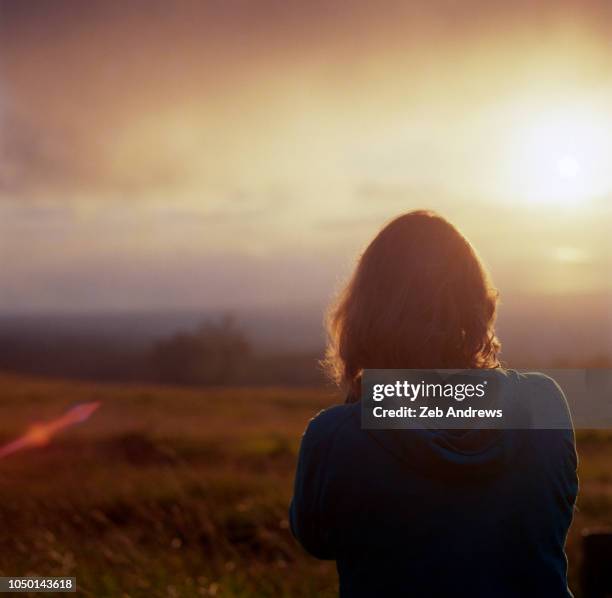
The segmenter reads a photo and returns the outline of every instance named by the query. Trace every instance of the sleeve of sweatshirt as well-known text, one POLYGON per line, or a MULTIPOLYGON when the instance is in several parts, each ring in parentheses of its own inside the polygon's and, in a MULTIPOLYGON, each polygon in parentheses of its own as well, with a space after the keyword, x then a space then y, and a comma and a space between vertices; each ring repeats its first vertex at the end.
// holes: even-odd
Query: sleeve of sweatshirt
POLYGON ((289 511, 289 519, 292 533, 306 551, 316 558, 323 559, 335 559, 334 536, 329 506, 324 503, 330 499, 325 492, 328 478, 330 454, 338 427, 339 406, 322 412, 311 420, 302 438, 299 454, 294 486, 294 492, 289 511))
POLYGON ((555 380, 543 374, 536 373, 529 376, 533 397, 533 403, 541 406, 537 412, 536 427, 539 431, 539 438, 542 442, 546 442, 546 454, 550 454, 549 465, 546 478, 551 489, 555 491, 558 499, 556 504, 563 506, 572 514, 578 491, 577 465, 578 461, 575 446, 575 438, 571 414, 564 392, 555 380))

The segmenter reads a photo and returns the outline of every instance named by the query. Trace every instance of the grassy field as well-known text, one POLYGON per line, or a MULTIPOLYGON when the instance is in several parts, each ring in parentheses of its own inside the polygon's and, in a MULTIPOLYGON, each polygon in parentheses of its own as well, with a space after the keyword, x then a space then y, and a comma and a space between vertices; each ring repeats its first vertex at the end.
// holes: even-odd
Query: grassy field
MULTIPOLYGON (((102 400, 102 408, 87 422, 62 433, 50 445, 14 454, 0 461, 0 575, 76 575, 81 595, 95 597, 292 596, 334 596, 337 590, 334 564, 312 560, 295 544, 288 529, 287 512, 297 449, 306 421, 320 409, 340 400, 331 391, 284 389, 183 389, 137 386, 115 386, 36 380, 0 375, 0 437, 3 443, 22 433, 32 421, 54 418, 76 402, 102 400)), ((585 527, 612 523, 612 434, 583 433, 579 437, 581 496, 568 546, 573 581, 579 566, 580 532, 585 527)))

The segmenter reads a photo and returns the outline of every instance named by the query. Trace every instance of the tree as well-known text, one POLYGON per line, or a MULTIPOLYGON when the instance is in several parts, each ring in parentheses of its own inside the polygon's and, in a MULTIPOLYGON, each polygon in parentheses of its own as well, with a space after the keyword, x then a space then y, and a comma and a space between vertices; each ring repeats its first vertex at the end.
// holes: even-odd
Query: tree
POLYGON ((157 377, 161 382, 168 383, 194 385, 224 385, 238 382, 251 354, 251 347, 243 331, 238 328, 233 318, 225 315, 221 320, 204 322, 194 333, 178 333, 170 338, 159 341, 154 347, 152 353, 152 364, 157 377))

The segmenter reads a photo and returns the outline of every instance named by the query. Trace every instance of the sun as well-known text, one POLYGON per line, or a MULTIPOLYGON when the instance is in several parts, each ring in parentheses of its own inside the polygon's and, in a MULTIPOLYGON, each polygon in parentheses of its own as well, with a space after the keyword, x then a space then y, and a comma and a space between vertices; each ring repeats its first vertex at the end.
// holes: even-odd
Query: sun
POLYGON ((557 171, 559 175, 562 179, 568 180, 572 180, 579 176, 581 169, 580 163, 575 157, 570 155, 565 155, 567 156, 563 156, 557 160, 557 171))
POLYGON ((571 203, 587 201, 612 191, 612 181, 606 160, 611 154, 610 134, 612 129, 609 116, 583 106, 548 109, 528 115, 522 114, 513 127, 513 135, 510 182, 513 194, 533 203, 571 203))

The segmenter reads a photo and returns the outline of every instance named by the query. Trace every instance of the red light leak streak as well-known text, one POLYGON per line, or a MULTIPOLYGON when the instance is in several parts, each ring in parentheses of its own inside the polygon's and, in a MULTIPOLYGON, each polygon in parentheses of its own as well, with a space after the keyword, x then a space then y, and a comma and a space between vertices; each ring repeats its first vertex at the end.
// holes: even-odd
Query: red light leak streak
POLYGON ((36 423, 30 426, 25 434, 0 448, 0 459, 24 449, 38 447, 48 444, 54 435, 64 429, 71 426, 85 421, 101 406, 101 402, 95 401, 96 402, 82 403, 71 408, 58 418, 45 422, 36 423))

